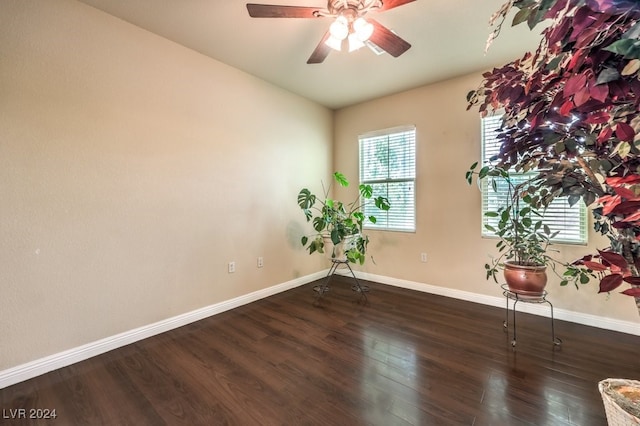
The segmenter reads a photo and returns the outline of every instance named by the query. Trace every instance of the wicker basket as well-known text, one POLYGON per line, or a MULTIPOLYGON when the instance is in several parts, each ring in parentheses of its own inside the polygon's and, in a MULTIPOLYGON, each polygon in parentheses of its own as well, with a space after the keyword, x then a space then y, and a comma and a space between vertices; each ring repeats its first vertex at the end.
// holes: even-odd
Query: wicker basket
POLYGON ((610 379, 599 381, 598 388, 603 400, 607 421, 609 426, 633 426, 640 425, 640 419, 629 412, 629 411, 637 413, 640 412, 640 401, 633 402, 616 392, 615 390, 621 386, 636 388, 640 390, 640 381, 621 379, 610 379))

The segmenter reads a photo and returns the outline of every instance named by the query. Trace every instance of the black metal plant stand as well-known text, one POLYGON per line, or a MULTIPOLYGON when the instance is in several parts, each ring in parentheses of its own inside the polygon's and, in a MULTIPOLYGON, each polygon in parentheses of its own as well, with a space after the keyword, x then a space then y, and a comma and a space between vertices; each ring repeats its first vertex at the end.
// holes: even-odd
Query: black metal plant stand
POLYGON ((351 287, 352 291, 358 292, 360 295, 360 300, 364 300, 365 304, 368 300, 366 294, 369 290, 369 286, 365 285, 361 285, 349 264, 348 260, 331 259, 332 264, 324 282, 325 283, 314 286, 313 289, 316 293, 314 304, 318 303, 325 293, 329 292, 330 289, 329 284, 331 280, 340 266, 346 266, 356 283, 351 287))
POLYGON ((504 329, 508 332, 509 310, 509 300, 513 300, 512 314, 513 320, 513 339, 510 344, 515 347, 517 342, 516 333, 516 307, 519 302, 529 303, 548 304, 550 308, 551 318, 551 326, 552 342, 555 347, 560 347, 563 341, 555 336, 554 319, 553 305, 551 303, 547 298, 548 293, 545 291, 540 295, 525 295, 511 291, 506 283, 501 286, 506 300, 506 318, 503 324, 504 329))

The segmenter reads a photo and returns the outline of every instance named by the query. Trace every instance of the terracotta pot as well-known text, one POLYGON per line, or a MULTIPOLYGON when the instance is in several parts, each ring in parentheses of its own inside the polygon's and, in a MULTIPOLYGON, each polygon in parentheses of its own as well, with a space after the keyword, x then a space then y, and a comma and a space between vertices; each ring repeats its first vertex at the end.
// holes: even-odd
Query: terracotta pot
POLYGON ((515 262, 505 261, 504 276, 505 280, 509 288, 512 292, 529 296, 539 296, 543 294, 547 281, 546 266, 542 265, 521 265, 515 262))

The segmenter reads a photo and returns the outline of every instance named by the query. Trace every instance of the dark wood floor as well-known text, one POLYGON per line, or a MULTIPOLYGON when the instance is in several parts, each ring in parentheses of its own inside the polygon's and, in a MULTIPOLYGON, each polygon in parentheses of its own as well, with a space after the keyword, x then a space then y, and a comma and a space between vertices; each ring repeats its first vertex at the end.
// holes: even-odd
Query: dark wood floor
POLYGON ((549 319, 519 313, 517 349, 511 348, 511 337, 502 329, 505 310, 372 283, 368 306, 360 303, 347 278, 337 278, 319 307, 313 307, 312 284, 300 287, 0 390, 1 424, 92 425, 476 425, 606 425, 604 410, 597 388, 598 381, 609 377, 640 378, 640 338, 556 320, 556 334, 564 340, 559 350, 552 347, 549 319), (56 420, 12 419, 21 409, 56 409, 56 420))

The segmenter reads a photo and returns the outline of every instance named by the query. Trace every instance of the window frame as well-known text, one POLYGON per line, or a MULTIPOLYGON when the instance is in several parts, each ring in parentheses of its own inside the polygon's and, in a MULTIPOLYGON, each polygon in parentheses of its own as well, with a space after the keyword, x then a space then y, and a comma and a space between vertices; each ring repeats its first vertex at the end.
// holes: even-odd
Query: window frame
MULTIPOLYGON (((369 230, 416 233, 416 181, 417 159, 417 131, 415 125, 405 125, 363 133, 358 136, 359 162, 359 183, 374 186, 374 196, 381 195, 388 197, 391 207, 389 211, 381 211, 374 207, 369 211, 363 206, 364 216, 374 215, 378 220, 375 225, 366 219, 363 228, 369 230), (407 137, 409 133, 409 150, 402 149, 394 152, 403 154, 403 167, 391 169, 389 162, 391 156, 387 154, 387 161, 386 168, 387 176, 382 178, 370 178, 367 173, 365 161, 369 156, 364 156, 365 144, 379 138, 386 138, 387 150, 393 149, 393 143, 400 145, 394 138, 400 138, 404 142, 407 137), (389 195, 389 185, 401 185, 409 184, 411 193, 406 205, 394 203, 393 194, 389 195), (376 185, 385 185, 385 191, 381 192, 376 191, 376 185), (404 176, 392 177, 394 171, 404 172, 404 176), (406 162, 413 163, 408 167, 404 167, 406 162), (396 214, 399 208, 402 208, 400 214, 396 214), (393 226, 393 222, 399 225, 393 226)), ((396 194, 402 198, 401 191, 396 194)))
MULTIPOLYGON (((559 235, 551 239, 552 244, 573 245, 587 245, 589 236, 587 207, 582 202, 570 207, 565 197, 558 197, 552 202, 551 206, 555 204, 558 208, 552 208, 551 212, 564 218, 549 222, 544 220, 542 221, 551 227, 552 231, 560 231, 559 235), (563 229, 558 229, 562 222, 577 222, 576 226, 563 233, 563 229), (580 211, 574 216, 567 215, 571 210, 576 208, 580 211), (578 236, 574 238, 566 237, 567 233, 571 234, 572 232, 578 236)), ((481 117, 481 150, 482 166, 489 165, 491 156, 500 148, 496 140, 490 148, 488 142, 491 138, 489 134, 496 131, 500 126, 502 114, 497 113, 486 117, 481 117), (487 123, 491 120, 491 125, 487 123)), ((492 232, 486 229, 485 224, 489 223, 495 225, 498 219, 485 217, 485 212, 489 210, 496 211, 494 207, 489 208, 489 200, 490 194, 493 190, 488 182, 489 178, 481 180, 480 186, 481 192, 481 237, 486 238, 497 238, 492 232)), ((523 172, 510 171, 510 175, 517 179, 537 176, 535 171, 523 172)))

